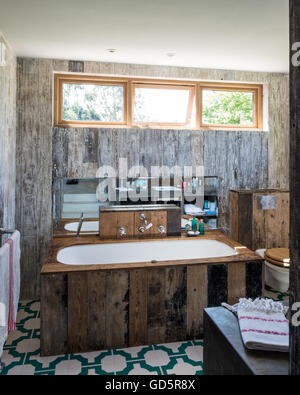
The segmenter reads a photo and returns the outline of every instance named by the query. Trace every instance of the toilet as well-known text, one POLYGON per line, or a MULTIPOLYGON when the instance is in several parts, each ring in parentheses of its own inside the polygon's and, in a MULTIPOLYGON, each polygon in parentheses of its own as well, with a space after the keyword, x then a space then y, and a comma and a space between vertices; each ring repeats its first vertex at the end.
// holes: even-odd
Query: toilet
POLYGON ((283 292, 287 292, 289 287, 289 271, 290 265, 289 248, 273 248, 271 249, 262 249, 256 250, 256 253, 265 259, 265 284, 277 291, 283 292))

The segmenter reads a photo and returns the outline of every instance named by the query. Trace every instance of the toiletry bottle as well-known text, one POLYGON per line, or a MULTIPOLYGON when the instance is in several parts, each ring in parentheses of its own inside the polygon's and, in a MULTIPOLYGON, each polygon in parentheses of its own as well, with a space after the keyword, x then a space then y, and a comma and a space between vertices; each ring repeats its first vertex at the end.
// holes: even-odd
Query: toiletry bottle
POLYGON ((194 218, 192 220, 192 231, 197 231, 197 220, 198 219, 194 218))
POLYGON ((204 224, 203 219, 201 219, 199 225, 199 231, 200 235, 204 235, 205 231, 204 228, 204 224))

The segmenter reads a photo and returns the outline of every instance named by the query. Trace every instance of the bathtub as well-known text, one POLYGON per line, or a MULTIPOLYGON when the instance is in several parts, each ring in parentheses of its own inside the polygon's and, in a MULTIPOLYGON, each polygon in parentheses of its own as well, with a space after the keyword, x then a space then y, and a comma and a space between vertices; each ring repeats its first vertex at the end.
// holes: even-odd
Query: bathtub
POLYGON ((235 249, 224 243, 216 240, 202 239, 187 239, 185 240, 169 240, 132 242, 79 245, 76 245, 64 248, 59 251, 57 257, 58 262, 69 265, 90 265, 119 264, 139 262, 147 262, 170 261, 199 259, 225 257, 237 255, 235 249))
POLYGON ((193 238, 182 237, 168 239, 100 241, 98 236, 54 238, 46 261, 41 270, 41 356, 58 355, 107 349, 133 347, 144 345, 178 342, 202 338, 203 334, 203 309, 209 306, 219 306, 223 301, 234 305, 241 297, 254 298, 260 296, 262 288, 262 258, 238 243, 217 231, 210 231, 204 236, 193 238))

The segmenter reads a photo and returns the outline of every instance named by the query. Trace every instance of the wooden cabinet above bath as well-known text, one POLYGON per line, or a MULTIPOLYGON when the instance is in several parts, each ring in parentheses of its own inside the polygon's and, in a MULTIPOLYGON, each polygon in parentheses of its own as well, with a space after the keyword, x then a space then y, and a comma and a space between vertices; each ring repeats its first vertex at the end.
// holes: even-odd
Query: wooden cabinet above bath
POLYGON ((100 208, 101 226, 99 232, 101 239, 117 239, 140 238, 147 238, 172 236, 181 235, 181 209, 175 205, 135 205, 133 206, 112 206, 100 208))

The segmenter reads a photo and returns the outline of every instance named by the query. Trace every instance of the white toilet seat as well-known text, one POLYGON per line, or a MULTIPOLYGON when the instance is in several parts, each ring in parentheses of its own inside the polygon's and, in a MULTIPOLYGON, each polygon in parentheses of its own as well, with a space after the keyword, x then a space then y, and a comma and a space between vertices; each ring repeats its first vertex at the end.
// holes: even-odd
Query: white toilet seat
MULTIPOLYGON (((279 266, 275 264, 273 264, 265 260, 265 284, 274 289, 281 292, 287 292, 289 288, 289 267, 279 266)), ((261 249, 256 251, 257 254, 264 258, 265 256, 266 249, 261 249)))

